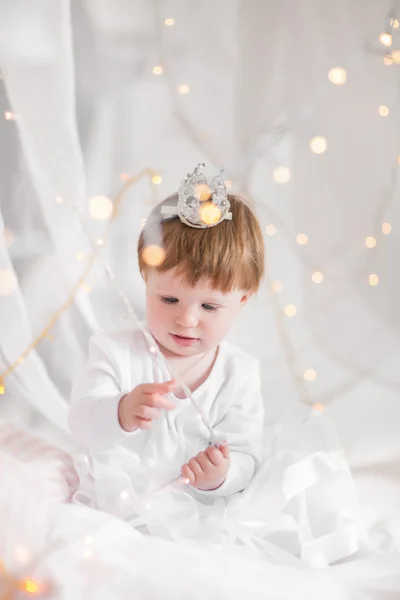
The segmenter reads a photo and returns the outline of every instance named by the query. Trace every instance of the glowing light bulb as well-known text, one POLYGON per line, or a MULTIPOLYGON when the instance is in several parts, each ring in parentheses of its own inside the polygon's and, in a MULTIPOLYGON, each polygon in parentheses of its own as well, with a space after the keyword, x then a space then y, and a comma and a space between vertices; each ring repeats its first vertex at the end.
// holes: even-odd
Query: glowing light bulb
POLYGON ((379 276, 376 274, 370 274, 369 277, 369 285, 372 286, 377 286, 379 283, 379 276))
POLYGON ((369 236, 367 237, 366 238, 366 247, 369 248, 374 248, 376 245, 376 240, 374 237, 370 236, 369 236))
POLYGON ((276 183, 282 184, 286 184, 290 179, 290 171, 287 167, 283 166, 279 166, 274 169, 273 174, 273 178, 276 183))
POLYGON ((383 46, 390 47, 392 44, 392 36, 390 33, 384 32, 380 34, 379 39, 379 40, 383 46))
POLYGON ((392 230, 392 227, 390 223, 386 222, 385 222, 383 223, 382 224, 382 233, 385 234, 390 234, 392 230))
POLYGON ((325 407, 323 403, 319 402, 316 402, 312 407, 313 411, 318 414, 322 414, 325 410, 325 407))
POLYGON ((306 245, 308 242, 308 237, 306 234, 302 233, 301 233, 296 236, 296 240, 299 245, 306 245))
POLYGON ((389 66, 393 65, 394 61, 395 60, 391 57, 393 56, 386 55, 383 60, 385 65, 388 66, 389 66))
POLYGON ((311 382, 315 380, 317 376, 316 371, 313 369, 307 369, 304 373, 303 375, 305 380, 309 382, 311 382))
POLYGON ((281 292, 282 288, 282 283, 278 281, 276 281, 271 283, 271 291, 275 293, 277 293, 281 292))
POLYGON ((321 136, 316 136, 310 140, 310 150, 316 154, 321 154, 325 152, 327 148, 327 141, 325 137, 321 136))
POLYGON ((156 185, 157 185, 161 184, 162 180, 162 177, 159 175, 154 175, 152 178, 152 183, 156 185))
POLYGON ((335 85, 343 85, 346 83, 347 79, 347 72, 344 68, 338 67, 334 67, 329 71, 328 76, 329 81, 335 85))
POLYGON ((384 105, 380 105, 379 108, 379 112, 380 116, 384 117, 388 116, 390 112, 388 107, 384 105))
POLYGON ((0 268, 0 296, 5 296, 10 295, 14 292, 17 287, 17 280, 14 274, 10 269, 0 268))
POLYGON ((188 85, 184 84, 183 84, 179 86, 179 93, 181 94, 185 94, 189 93, 190 89, 188 85))
POLYGON ((166 18, 165 21, 164 20, 166 26, 173 26, 175 22, 173 18, 166 18))
MULTIPOLYGON (((4 381, 0 381, 0 395, 4 395, 5 391, 4 381)), ((1 573, 1 568, 0 571, 1 573)))
POLYGON ((87 258, 85 253, 81 252, 77 252, 79 253, 76 253, 76 260, 80 261, 80 262, 85 260, 87 258))
POLYGON ((391 51, 391 57, 395 64, 400 64, 400 50, 398 49, 391 51))
POLYGON ((26 579, 23 584, 23 590, 29 594, 30 594, 34 595, 39 593, 40 591, 40 587, 35 581, 28 579, 26 579))
POLYGON ((196 186, 195 191, 195 197, 199 199, 202 202, 208 201, 212 194, 212 190, 210 188, 207 184, 200 184, 196 186))
POLYGON ((221 212, 218 206, 217 206, 211 202, 206 202, 200 209, 200 218, 203 223, 207 225, 212 225, 218 223, 221 217, 221 212))
POLYGON ((104 245, 104 240, 103 238, 99 238, 97 241, 97 244, 100 246, 104 245))
POLYGON ((5 110, 4 115, 5 120, 9 121, 14 120, 14 114, 10 111, 6 111, 5 110))
POLYGON ((312 281, 317 284, 323 282, 324 278, 322 273, 320 272, 314 272, 312 276, 312 281))
POLYGON ((275 226, 273 224, 269 224, 265 229, 267 235, 272 236, 274 236, 275 235, 277 231, 275 226))
POLYGON ((91 216, 97 220, 106 220, 110 218, 113 212, 113 205, 110 199, 105 196, 100 195, 94 197, 90 199, 89 206, 89 211, 91 216))
POLYGON ((284 310, 286 316, 291 317, 295 316, 297 312, 297 308, 293 305, 287 305, 284 310))
POLYGON ((161 75, 163 73, 163 69, 161 65, 157 65, 153 67, 152 71, 154 75, 161 75))
POLYGON ((399 28, 400 24, 399 20, 394 18, 391 18, 390 21, 390 25, 395 29, 399 28))
POLYGON ((164 262, 165 258, 165 250, 161 247, 157 245, 153 244, 154 245, 149 245, 144 248, 142 252, 142 258, 145 263, 149 266, 154 267, 160 266, 164 262))
POLYGON ((128 173, 126 172, 122 172, 120 175, 121 182, 122 181, 124 182, 128 181, 130 177, 128 173))
POLYGON ((129 492, 127 490, 123 490, 120 495, 122 501, 123 500, 127 500, 129 497, 129 492))
POLYGON ((63 198, 61 196, 57 196, 56 198, 56 202, 60 204, 63 203, 63 198))

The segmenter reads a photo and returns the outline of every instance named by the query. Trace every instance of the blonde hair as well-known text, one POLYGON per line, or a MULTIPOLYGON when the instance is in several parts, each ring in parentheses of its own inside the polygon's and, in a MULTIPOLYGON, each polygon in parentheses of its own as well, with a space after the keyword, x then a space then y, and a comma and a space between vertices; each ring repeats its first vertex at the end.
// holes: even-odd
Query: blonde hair
POLYGON ((248 205, 239 197, 229 194, 228 198, 233 220, 225 220, 216 226, 203 229, 196 229, 184 224, 177 218, 163 221, 161 217, 161 205, 173 205, 177 203, 177 194, 174 194, 156 207, 150 215, 139 237, 137 250, 140 272, 145 277, 147 271, 152 268, 162 273, 174 268, 193 287, 198 281, 204 278, 210 281, 214 288, 226 293, 235 289, 256 292, 264 273, 264 240, 258 220, 248 205), (153 244, 161 245, 166 253, 162 263, 157 267, 149 267, 142 258, 145 247, 153 244))

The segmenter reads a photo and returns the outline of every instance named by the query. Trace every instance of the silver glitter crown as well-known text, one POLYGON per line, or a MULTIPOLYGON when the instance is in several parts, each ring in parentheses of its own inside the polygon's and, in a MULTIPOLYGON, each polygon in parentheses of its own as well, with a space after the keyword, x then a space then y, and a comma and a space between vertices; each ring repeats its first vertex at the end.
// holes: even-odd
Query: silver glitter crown
POLYGON ((178 192, 178 201, 176 206, 161 206, 161 213, 167 218, 174 218, 178 216, 183 223, 191 227, 198 228, 203 228, 212 227, 219 224, 224 220, 231 220, 230 203, 227 197, 226 185, 222 176, 222 171, 216 175, 208 182, 205 176, 201 171, 206 165, 205 163, 199 163, 191 174, 190 172, 181 183, 178 192))

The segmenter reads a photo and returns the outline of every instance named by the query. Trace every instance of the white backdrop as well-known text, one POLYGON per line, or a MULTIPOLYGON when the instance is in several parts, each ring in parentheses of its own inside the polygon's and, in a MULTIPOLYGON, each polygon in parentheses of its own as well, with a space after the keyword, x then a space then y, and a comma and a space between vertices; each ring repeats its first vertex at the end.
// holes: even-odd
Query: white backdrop
MULTIPOLYGON (((230 338, 261 359, 266 408, 271 419, 289 402, 319 403, 338 428, 348 461, 358 478, 360 492, 373 477, 382 493, 375 501, 384 515, 397 512, 394 494, 400 464, 399 297, 400 273, 396 266, 400 251, 399 168, 399 65, 384 64, 384 54, 391 51, 378 40, 389 25, 389 11, 400 19, 399 7, 388 0, 303 0, 226 0, 193 2, 152 0, 0 1, 1 42, 1 119, 0 366, 5 394, 0 396, 0 415, 43 434, 63 446, 71 446, 65 423, 71 381, 85 359, 89 334, 119 324, 126 309, 98 261, 89 262, 91 250, 75 212, 77 206, 94 240, 104 240, 100 251, 141 316, 143 312, 143 287, 136 265, 136 240, 142 222, 155 202, 176 189, 182 177, 202 159, 224 169, 234 191, 242 192, 253 201, 263 226, 269 266, 265 283, 230 338), (114 200, 128 178, 148 168, 163 179, 158 185, 145 176, 128 189, 113 220, 99 219, 102 195, 114 200), (334 66, 346 70, 346 85, 334 85, 327 76, 334 66), (324 136, 327 150, 319 155, 309 148, 314 136, 324 136), (86 280, 69 296, 80 276, 86 280), (162 66, 162 74, 153 74, 153 67, 162 66), (59 317, 52 320, 70 296, 59 317)), ((398 21, 392 21, 394 50, 397 42, 398 21)))

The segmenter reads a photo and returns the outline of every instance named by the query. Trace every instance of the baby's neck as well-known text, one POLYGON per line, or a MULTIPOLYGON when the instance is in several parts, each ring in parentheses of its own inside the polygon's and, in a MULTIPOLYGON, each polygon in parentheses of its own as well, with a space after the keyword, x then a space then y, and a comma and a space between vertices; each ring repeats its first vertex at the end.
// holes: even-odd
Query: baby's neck
MULTIPOLYGON (((218 354, 218 347, 207 352, 190 356, 183 356, 174 354, 170 352, 164 352, 164 349, 161 349, 172 372, 193 392, 207 379, 211 372, 218 354)), ((184 394, 178 389, 174 394, 179 396, 184 394)))

